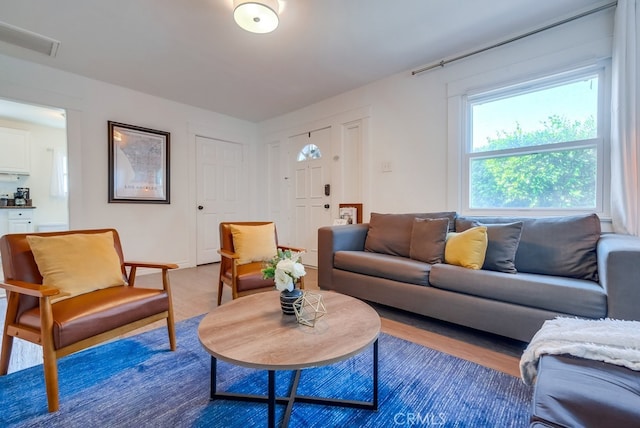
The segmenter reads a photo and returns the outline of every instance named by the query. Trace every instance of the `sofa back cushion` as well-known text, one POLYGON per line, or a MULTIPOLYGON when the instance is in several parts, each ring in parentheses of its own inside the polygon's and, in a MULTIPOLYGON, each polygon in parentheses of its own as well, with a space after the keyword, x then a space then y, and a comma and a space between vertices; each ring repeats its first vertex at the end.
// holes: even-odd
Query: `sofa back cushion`
POLYGON ((427 218, 415 218, 413 224, 410 245, 410 258, 416 260, 431 264, 442 263, 444 259, 444 253, 446 240, 449 229, 449 218, 443 218, 431 219, 427 218))
POLYGON ((414 218, 448 218, 451 232, 455 225, 456 212, 436 212, 434 213, 398 214, 389 214, 371 213, 369 224, 369 228, 365 242, 365 251, 374 252, 384 254, 395 255, 403 257, 410 257, 410 247, 414 218))
POLYGON ((570 216, 536 218, 518 217, 459 217, 460 221, 467 220, 476 221, 483 224, 500 224, 518 222, 522 221, 523 225, 515 259, 515 266, 518 272, 535 273, 598 281, 596 246, 601 233, 600 220, 596 214, 570 216))

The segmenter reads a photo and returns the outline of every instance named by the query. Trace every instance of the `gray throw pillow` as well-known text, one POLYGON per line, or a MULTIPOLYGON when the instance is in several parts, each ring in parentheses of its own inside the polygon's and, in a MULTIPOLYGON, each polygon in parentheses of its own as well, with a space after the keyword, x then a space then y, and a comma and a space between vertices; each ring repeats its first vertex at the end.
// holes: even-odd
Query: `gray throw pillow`
POLYGON ((488 244, 484 263, 481 269, 509 273, 517 273, 515 262, 516 253, 519 245, 523 225, 522 221, 512 223, 500 224, 491 224, 481 223, 477 221, 458 218, 456 221, 456 231, 460 232, 479 225, 487 226, 487 234, 488 244))
POLYGON ((434 213, 396 214, 389 214, 371 213, 369 224, 369 228, 365 242, 365 251, 400 256, 410 258, 410 244, 414 218, 448 218, 452 227, 455 223, 456 212, 436 212, 434 213))
POLYGON ((523 224, 523 222, 517 222, 501 225, 492 224, 487 226, 488 245, 483 269, 508 273, 517 273, 515 262, 516 253, 519 245, 523 224))
POLYGON ((446 238, 449 228, 449 218, 430 219, 426 218, 425 219, 415 218, 413 224, 410 245, 410 258, 416 260, 431 264, 443 263, 446 238))

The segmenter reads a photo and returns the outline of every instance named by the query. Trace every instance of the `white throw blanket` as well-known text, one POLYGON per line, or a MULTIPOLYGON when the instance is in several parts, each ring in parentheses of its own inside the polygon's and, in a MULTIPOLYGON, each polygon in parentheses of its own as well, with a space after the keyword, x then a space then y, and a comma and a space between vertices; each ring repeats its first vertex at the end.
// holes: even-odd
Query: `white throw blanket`
POLYGON ((630 369, 640 371, 640 322, 615 320, 611 319, 591 320, 559 317, 553 320, 546 321, 541 328, 535 335, 521 357, 520 366, 521 375, 525 384, 531 385, 536 381, 538 361, 543 354, 565 354, 626 367, 630 369))

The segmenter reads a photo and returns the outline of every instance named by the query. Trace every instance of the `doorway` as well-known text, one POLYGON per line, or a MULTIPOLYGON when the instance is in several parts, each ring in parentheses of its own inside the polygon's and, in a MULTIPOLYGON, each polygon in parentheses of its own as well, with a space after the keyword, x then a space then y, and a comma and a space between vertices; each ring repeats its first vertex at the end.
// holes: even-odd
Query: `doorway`
POLYGON ((33 207, 33 230, 60 228, 68 228, 69 217, 68 196, 68 184, 66 111, 60 108, 46 107, 3 99, 0 99, 0 127, 23 131, 27 134, 26 142, 29 146, 29 173, 16 177, 9 174, 0 174, 0 194, 14 195, 18 187, 29 188, 29 197, 33 207))
MULTIPOLYGON (((37 105, 0 98, 0 140, 0 144, 9 144, 3 153, 18 153, 25 158, 24 167, 17 173, 12 173, 12 168, 0 166, 0 195, 11 201, 20 188, 28 188, 25 197, 31 219, 20 227, 26 232, 44 230, 57 230, 68 229, 69 217, 68 195, 67 134, 66 113, 64 109, 37 105), (17 139, 2 140, 2 135, 16 135, 20 133, 21 137, 19 144, 24 145, 19 147, 17 139)), ((0 235, 10 232, 9 227, 7 210, 0 210, 0 235)))
POLYGON ((243 148, 241 144, 196 135, 196 157, 197 217, 196 221, 197 235, 197 245, 196 264, 201 265, 220 261, 220 255, 216 252, 220 247, 218 226, 222 222, 227 221, 242 220, 246 215, 246 202, 243 190, 243 178, 241 172, 244 168, 243 157, 243 148))
POLYGON ((294 245, 303 247, 307 250, 303 258, 305 265, 317 267, 318 250, 317 233, 319 227, 331 225, 331 166, 329 162, 331 150, 331 127, 322 129, 291 137, 289 143, 293 175, 292 192, 294 228, 293 239, 294 245))

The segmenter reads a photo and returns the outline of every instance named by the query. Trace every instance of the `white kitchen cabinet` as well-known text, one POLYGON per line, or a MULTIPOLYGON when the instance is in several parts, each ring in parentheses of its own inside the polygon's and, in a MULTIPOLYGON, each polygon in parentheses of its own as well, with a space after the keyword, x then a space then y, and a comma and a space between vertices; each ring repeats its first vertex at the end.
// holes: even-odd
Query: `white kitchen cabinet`
POLYGON ((33 211, 29 209, 11 209, 8 213, 8 222, 7 226, 8 233, 27 233, 34 232, 35 228, 33 222, 33 211))
POLYGON ((7 209, 0 209, 0 236, 9 233, 27 233, 34 232, 33 209, 22 209, 11 208, 7 209))
POLYGON ((29 175, 31 170, 31 154, 29 136, 29 131, 0 127, 0 173, 9 174, 24 174, 29 175))

